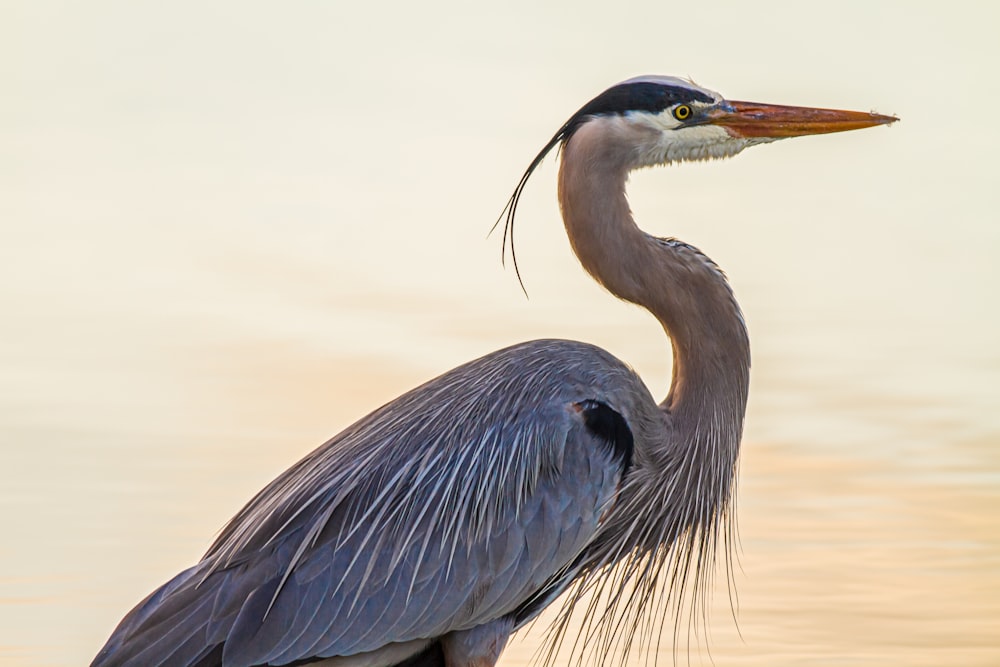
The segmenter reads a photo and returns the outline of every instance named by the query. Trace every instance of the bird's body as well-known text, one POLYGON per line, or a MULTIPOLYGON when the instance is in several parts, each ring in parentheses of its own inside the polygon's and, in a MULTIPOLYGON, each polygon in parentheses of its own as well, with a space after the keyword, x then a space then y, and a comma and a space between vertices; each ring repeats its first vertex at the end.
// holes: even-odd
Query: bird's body
MULTIPOLYGON (((233 665, 285 664, 309 655, 347 655, 376 651, 386 644, 424 640, 510 615, 518 626, 542 608, 531 597, 551 585, 556 593, 567 584, 555 574, 579 557, 598 528, 632 455, 632 443, 616 441, 613 419, 595 433, 586 428, 586 415, 601 418, 602 405, 614 405, 636 421, 655 415, 658 410, 636 374, 605 352, 589 345, 567 341, 535 341, 490 354, 439 377, 371 413, 272 482, 226 528, 200 564, 187 572, 169 596, 181 611, 171 615, 170 639, 176 651, 165 664, 196 664, 205 648, 228 641, 233 665), (191 612, 198 604, 211 605, 219 636, 203 636, 205 615, 191 612), (446 516, 436 510, 442 506, 453 509, 446 516), (423 494, 424 483, 435 490, 423 494)), ((154 594, 151 613, 162 614, 163 601, 154 594)), ((146 664, 139 651, 136 664, 146 664)))
MULTIPOLYGON (((651 237, 634 226, 625 197, 625 181, 631 169, 677 160, 726 156, 772 137, 732 135, 737 109, 712 92, 670 77, 645 77, 611 88, 575 114, 534 161, 512 197, 508 225, 527 177, 551 148, 561 143, 560 200, 569 237, 583 266, 613 293, 647 308, 671 335, 675 373, 667 399, 658 404, 639 377, 625 364, 596 346, 572 341, 538 340, 506 348, 454 369, 379 408, 321 446, 258 493, 223 530, 202 561, 159 588, 124 618, 93 665, 245 666, 314 664, 335 667, 490 667, 512 634, 572 585, 554 640, 566 629, 566 616, 587 592, 608 604, 587 638, 599 655, 632 638, 649 617, 666 611, 660 594, 682 596, 686 580, 699 587, 721 541, 724 552, 731 543, 730 502, 749 383, 749 343, 743 318, 723 274, 705 255, 680 241, 651 237)), ((798 131, 798 135, 888 123, 887 117, 827 111, 851 126, 798 131)))

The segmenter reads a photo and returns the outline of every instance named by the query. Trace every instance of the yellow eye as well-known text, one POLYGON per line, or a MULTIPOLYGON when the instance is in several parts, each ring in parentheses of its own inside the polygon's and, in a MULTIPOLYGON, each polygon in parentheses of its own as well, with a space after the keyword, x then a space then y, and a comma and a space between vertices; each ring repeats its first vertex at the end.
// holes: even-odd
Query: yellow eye
POLYGON ((687 120, 691 115, 692 111, 691 107, 687 105, 681 104, 673 109, 673 114, 676 119, 682 121, 687 120))

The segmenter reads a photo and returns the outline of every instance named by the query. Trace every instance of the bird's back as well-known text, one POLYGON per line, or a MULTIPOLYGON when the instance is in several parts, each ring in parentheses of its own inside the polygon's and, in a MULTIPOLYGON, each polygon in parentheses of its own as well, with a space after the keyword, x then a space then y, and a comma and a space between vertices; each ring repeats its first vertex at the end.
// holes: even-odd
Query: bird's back
POLYGON ((93 665, 213 665, 278 664, 374 651, 388 644, 411 642, 412 654, 426 650, 428 640, 509 614, 523 622, 566 584, 570 567, 594 534, 620 479, 632 447, 626 419, 637 402, 653 402, 632 370, 600 348, 572 341, 540 340, 506 348, 459 367, 395 399, 348 428, 297 463, 257 494, 227 525, 201 562, 164 585, 125 617, 93 665))

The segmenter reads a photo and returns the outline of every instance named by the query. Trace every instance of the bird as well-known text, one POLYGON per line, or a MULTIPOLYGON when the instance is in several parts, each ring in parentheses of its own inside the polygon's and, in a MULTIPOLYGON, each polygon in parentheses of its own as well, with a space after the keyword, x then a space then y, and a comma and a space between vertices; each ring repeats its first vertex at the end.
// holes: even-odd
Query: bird
POLYGON ((658 402, 632 367, 594 344, 546 338, 512 345, 455 368, 381 406, 320 446, 264 487, 227 523, 199 562, 170 579, 127 613, 93 661, 92 667, 248 667, 310 665, 314 667, 493 667, 513 634, 561 598, 548 634, 548 662, 573 630, 573 613, 586 612, 572 649, 600 664, 659 641, 654 636, 687 595, 701 595, 721 555, 728 565, 735 538, 735 480, 749 389, 750 343, 745 320, 725 274, 704 252, 680 240, 654 236, 638 228, 625 195, 629 173, 645 167, 731 157, 752 146, 786 138, 888 125, 899 118, 881 114, 733 101, 688 79, 655 75, 624 80, 592 98, 565 122, 532 160, 501 213, 506 249, 521 196, 535 169, 558 147, 558 201, 569 242, 582 267, 612 295, 647 309, 663 327, 672 347, 672 378, 665 398, 658 402))

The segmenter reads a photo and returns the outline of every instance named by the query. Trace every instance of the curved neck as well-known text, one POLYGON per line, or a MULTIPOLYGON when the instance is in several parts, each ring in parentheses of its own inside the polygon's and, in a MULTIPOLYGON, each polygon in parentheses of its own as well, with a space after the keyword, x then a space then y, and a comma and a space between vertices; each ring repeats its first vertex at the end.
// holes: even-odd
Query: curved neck
POLYGON ((660 407, 674 415, 698 418, 721 408, 742 422, 748 389, 750 356, 748 336, 743 318, 724 275, 713 262, 696 249, 681 242, 654 238, 637 228, 627 202, 625 184, 636 158, 621 148, 637 142, 623 141, 622 132, 641 132, 645 129, 623 124, 609 126, 590 121, 579 128, 564 146, 559 175, 559 200, 566 229, 573 248, 583 267, 600 283, 618 297, 647 308, 663 326, 673 345, 673 375, 670 391, 660 407))

